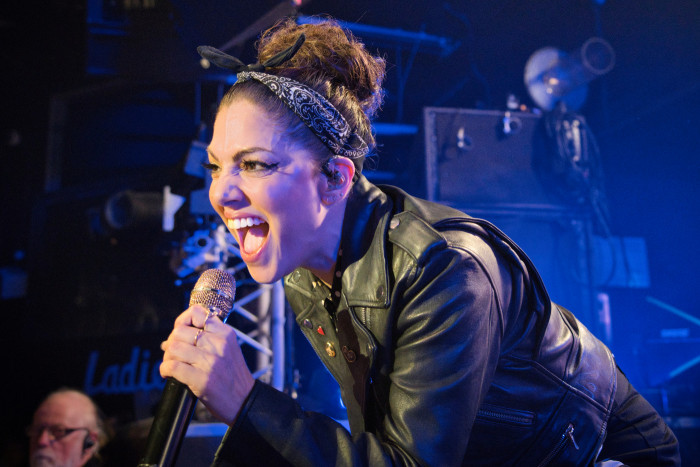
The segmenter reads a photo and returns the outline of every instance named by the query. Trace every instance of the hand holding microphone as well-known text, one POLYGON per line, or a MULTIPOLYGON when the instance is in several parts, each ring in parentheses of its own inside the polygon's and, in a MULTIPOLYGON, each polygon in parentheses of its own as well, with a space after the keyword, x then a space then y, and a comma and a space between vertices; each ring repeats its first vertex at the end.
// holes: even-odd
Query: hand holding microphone
POLYGON ((139 466, 169 466, 174 464, 198 397, 215 416, 229 425, 233 423, 242 405, 253 386, 254 381, 241 352, 234 329, 224 323, 233 305, 235 282, 227 272, 211 269, 204 272, 193 289, 189 308, 176 319, 173 331, 161 347, 165 352, 160 371, 167 381, 147 442, 146 453, 139 466))

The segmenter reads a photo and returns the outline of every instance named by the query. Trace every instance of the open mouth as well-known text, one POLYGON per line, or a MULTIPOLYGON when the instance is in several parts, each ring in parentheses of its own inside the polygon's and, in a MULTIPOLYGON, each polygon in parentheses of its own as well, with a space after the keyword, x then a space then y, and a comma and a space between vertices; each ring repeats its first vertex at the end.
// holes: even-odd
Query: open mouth
POLYGON ((227 225, 230 230, 236 231, 240 247, 243 252, 248 255, 252 255, 258 252, 262 247, 269 232, 269 226, 267 222, 260 218, 256 217, 249 217, 245 218, 229 219, 227 225))

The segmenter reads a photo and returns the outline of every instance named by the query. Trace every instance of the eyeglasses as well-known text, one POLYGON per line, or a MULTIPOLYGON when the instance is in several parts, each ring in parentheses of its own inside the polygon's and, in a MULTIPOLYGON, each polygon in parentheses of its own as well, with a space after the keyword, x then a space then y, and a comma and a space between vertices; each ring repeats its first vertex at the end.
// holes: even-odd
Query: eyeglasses
POLYGON ((60 425, 41 425, 37 426, 28 426, 25 433, 31 438, 39 438, 44 431, 48 431, 49 434, 52 440, 60 440, 72 433, 76 431, 83 430, 90 432, 90 429, 86 427, 70 428, 60 425))

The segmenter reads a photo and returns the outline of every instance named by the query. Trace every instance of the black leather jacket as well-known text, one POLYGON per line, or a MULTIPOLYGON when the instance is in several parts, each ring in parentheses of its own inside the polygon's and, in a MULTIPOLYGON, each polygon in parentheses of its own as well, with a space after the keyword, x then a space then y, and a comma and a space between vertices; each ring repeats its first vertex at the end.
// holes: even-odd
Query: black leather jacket
POLYGON ((445 465, 591 465, 602 444, 616 386, 615 364, 610 351, 565 309, 551 303, 539 277, 529 260, 512 241, 491 225, 444 206, 416 199, 393 187, 377 187, 360 177, 347 204, 342 241, 342 294, 337 310, 328 299, 329 290, 307 271, 300 268, 285 278, 285 292, 303 332, 340 386, 352 434, 328 417, 305 411, 290 397, 257 381, 235 425, 228 430, 213 465, 445 465))

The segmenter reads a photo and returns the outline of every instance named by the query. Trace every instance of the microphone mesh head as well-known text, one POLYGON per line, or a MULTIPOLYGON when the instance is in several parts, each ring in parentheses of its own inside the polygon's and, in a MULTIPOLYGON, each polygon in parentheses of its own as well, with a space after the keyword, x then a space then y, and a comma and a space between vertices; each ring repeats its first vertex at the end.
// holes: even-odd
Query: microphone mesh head
POLYGON ((190 306, 197 304, 201 305, 207 308, 218 308, 222 313, 221 317, 224 321, 232 309, 235 293, 235 279, 228 272, 217 269, 209 269, 204 271, 197 281, 192 291, 189 302, 190 306))

